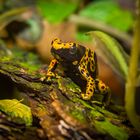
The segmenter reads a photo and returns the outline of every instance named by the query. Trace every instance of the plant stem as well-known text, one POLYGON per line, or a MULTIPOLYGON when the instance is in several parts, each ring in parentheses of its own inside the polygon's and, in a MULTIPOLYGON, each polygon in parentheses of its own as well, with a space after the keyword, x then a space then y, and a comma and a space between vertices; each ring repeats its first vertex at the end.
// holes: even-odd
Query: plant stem
POLYGON ((127 80, 126 86, 125 101, 125 107, 128 117, 132 124, 138 131, 140 134, 140 116, 138 116, 137 112, 136 114, 135 105, 135 97, 136 93, 137 79, 138 60, 139 59, 140 51, 139 38, 140 40, 140 27, 139 29, 140 25, 140 0, 137 0, 137 6, 136 13, 137 11, 136 15, 137 13, 136 21, 134 29, 134 36, 132 44, 131 54, 130 61, 129 70, 127 80))

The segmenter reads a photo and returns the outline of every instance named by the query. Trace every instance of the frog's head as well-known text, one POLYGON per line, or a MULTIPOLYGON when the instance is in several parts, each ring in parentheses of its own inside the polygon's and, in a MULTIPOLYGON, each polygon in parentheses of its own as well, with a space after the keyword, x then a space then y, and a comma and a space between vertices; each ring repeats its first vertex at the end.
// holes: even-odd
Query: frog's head
POLYGON ((78 44, 70 42, 66 43, 62 43, 60 39, 54 39, 51 44, 52 45, 51 52, 52 54, 57 60, 62 61, 73 61, 77 59, 78 57, 78 44))

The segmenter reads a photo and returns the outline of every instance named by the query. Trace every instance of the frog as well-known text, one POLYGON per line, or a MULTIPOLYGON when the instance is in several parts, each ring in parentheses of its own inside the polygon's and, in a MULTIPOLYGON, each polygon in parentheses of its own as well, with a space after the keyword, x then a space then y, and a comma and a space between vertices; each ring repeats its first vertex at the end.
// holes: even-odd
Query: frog
POLYGON ((54 58, 53 58, 48 67, 47 73, 46 75, 48 78, 49 79, 53 77, 59 77, 59 75, 58 74, 54 72, 57 67, 58 64, 61 65, 66 76, 68 77, 75 83, 80 87, 82 88, 81 97, 84 100, 91 100, 93 97, 94 99, 94 93, 100 93, 105 95, 104 101, 103 102, 107 105, 109 104, 110 100, 110 96, 111 94, 110 89, 103 81, 98 78, 98 70, 97 57, 95 51, 90 49, 90 48, 84 46, 77 43, 71 42, 62 42, 59 38, 55 38, 51 43, 51 53, 54 58))

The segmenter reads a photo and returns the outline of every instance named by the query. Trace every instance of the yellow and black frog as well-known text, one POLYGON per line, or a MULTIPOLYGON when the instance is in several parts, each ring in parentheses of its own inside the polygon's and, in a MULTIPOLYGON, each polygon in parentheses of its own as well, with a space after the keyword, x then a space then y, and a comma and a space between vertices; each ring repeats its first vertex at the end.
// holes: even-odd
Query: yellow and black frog
POLYGON ((53 71, 55 70, 58 63, 62 66, 66 75, 72 79, 75 83, 81 87, 83 92, 81 94, 82 99, 86 100, 90 100, 95 92, 103 94, 108 98, 107 96, 110 96, 110 91, 109 87, 105 85, 102 81, 98 79, 98 74, 97 59, 96 55, 94 51, 81 45, 71 42, 64 43, 59 39, 54 39, 51 44, 52 45, 51 52, 54 57, 54 58, 51 62, 48 68, 47 75, 47 77, 55 77, 59 76, 53 71))

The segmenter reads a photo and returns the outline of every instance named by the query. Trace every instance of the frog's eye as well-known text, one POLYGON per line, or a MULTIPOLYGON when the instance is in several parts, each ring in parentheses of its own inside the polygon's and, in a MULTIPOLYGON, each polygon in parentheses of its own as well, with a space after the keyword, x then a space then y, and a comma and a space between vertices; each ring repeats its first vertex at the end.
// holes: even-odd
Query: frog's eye
POLYGON ((77 50, 76 46, 75 45, 71 47, 69 52, 71 53, 69 54, 75 54, 77 50))
POLYGON ((73 44, 74 43, 69 43, 69 46, 72 46, 73 44))

